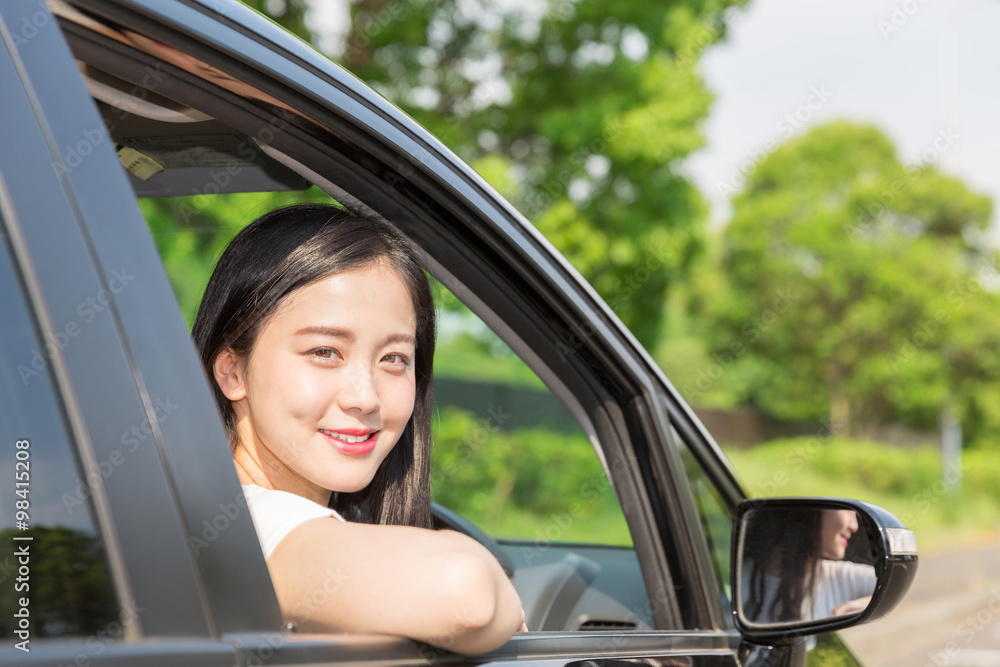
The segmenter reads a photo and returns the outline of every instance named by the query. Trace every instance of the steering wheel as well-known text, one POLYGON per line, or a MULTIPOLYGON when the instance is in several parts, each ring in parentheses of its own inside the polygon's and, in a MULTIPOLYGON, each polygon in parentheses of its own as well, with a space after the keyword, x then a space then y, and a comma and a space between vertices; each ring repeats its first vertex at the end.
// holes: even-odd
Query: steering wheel
POLYGON ((500 546, 496 540, 466 518, 450 509, 436 502, 432 502, 431 505, 435 528, 445 528, 457 531, 475 540, 484 546, 497 560, 509 578, 514 574, 514 565, 512 559, 500 546))

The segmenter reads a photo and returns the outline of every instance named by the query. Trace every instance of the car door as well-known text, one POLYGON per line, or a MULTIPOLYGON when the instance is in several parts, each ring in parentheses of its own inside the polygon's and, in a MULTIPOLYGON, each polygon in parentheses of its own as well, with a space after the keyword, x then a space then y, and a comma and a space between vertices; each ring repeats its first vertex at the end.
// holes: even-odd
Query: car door
MULTIPOLYGON (((8 2, 0 6, 0 118, 0 206, 4 300, 3 432, 6 472, 25 452, 23 494, 5 504, 4 527, 16 547, 18 583, 4 574, 3 605, 25 613, 0 651, 0 661, 10 664, 142 664, 185 661, 203 665, 233 664, 237 654, 231 643, 219 641, 219 617, 212 607, 229 602, 229 615, 251 629, 280 621, 255 604, 241 614, 237 601, 223 598, 207 603, 213 557, 197 555, 189 546, 189 526, 197 522, 177 499, 188 492, 208 506, 240 491, 214 480, 199 487, 187 487, 202 466, 229 465, 224 454, 196 451, 203 440, 218 432, 218 417, 201 407, 204 392, 186 331, 168 307, 172 298, 154 250, 142 228, 136 205, 56 21, 42 3, 8 2), (171 475, 170 463, 190 469, 185 476, 171 475), (178 444, 170 453, 162 446, 171 440, 178 444)), ((252 527, 244 517, 224 540, 253 540, 252 527)), ((234 569, 266 576, 262 559, 249 559, 234 569)))
MULTIPOLYGON (((95 472, 92 502, 117 597, 141 609, 125 640, 76 652, 95 665, 129 650, 155 661, 188 654, 197 664, 334 662, 525 661, 563 665, 593 658, 695 665, 735 665, 736 634, 729 628, 705 535, 672 426, 694 428, 645 354, 597 296, 535 230, 475 174, 419 127, 350 76, 250 11, 234 3, 136 3, 95 1, 60 7, 58 23, 35 2, 5 3, 3 70, 5 126, 1 161, 4 225, 41 340, 56 340, 47 371, 54 378, 82 471, 95 472), (626 514, 656 630, 646 632, 550 632, 521 634, 491 656, 473 659, 423 651, 402 639, 286 634, 204 378, 133 195, 149 191, 149 153, 119 141, 133 130, 128 106, 148 102, 154 95, 178 103, 203 128, 200 164, 177 167, 187 193, 222 192, 240 177, 285 182, 306 179, 355 209, 387 217, 420 245, 427 268, 511 346, 570 409, 597 447, 626 514), (97 111, 78 73, 89 66, 128 85, 102 89, 99 75, 86 76, 91 95, 120 102, 97 111), (78 338, 65 329, 90 297, 102 308, 78 338), (114 465, 135 440, 126 465, 114 465), (156 642, 157 637, 183 637, 185 641, 156 642), (60 349, 60 330, 72 339, 60 349), (100 475, 106 461, 113 474, 100 475)), ((57 663, 70 655, 42 643, 35 659, 57 663)), ((701 464, 725 470, 708 444, 697 451, 701 464)))

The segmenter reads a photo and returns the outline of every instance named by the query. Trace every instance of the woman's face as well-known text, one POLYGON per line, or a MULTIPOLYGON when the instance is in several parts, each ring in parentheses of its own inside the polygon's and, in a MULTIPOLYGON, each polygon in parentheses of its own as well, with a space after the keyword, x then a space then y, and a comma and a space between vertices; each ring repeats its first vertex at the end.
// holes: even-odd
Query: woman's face
POLYGON ((847 546, 851 537, 858 529, 856 512, 852 510, 822 510, 821 527, 821 557, 829 559, 840 560, 844 558, 847 546))
POLYGON ((339 273, 289 294, 262 330, 248 359, 236 363, 241 376, 234 394, 227 393, 235 408, 239 438, 274 487, 327 503, 331 491, 354 492, 367 486, 403 431, 413 411, 415 396, 414 368, 416 319, 409 291, 395 270, 380 262, 368 267, 339 273))

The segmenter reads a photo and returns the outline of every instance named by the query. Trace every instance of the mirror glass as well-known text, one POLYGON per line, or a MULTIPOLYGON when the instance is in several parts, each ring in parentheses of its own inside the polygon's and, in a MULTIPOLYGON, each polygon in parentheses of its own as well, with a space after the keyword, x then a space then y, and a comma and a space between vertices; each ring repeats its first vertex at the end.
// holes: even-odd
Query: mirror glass
POLYGON ((737 611, 743 624, 762 627, 859 614, 867 608, 876 585, 876 557, 874 528, 863 515, 848 507, 832 505, 828 507, 774 506, 751 510, 745 514, 740 526, 737 556, 737 611))

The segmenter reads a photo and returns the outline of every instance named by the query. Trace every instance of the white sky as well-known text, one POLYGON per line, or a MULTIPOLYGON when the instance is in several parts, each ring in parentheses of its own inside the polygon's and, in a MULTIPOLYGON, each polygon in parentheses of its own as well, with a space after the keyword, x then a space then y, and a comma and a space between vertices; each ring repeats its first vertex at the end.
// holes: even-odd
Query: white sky
MULTIPOLYGON (((729 218, 728 196, 719 188, 719 182, 740 183, 740 168, 752 167, 753 159, 769 141, 784 142, 792 133, 785 114, 798 114, 796 134, 818 124, 843 118, 876 124, 895 143, 904 164, 931 156, 939 167, 1000 204, 1000 47, 1000 0, 751 0, 749 8, 732 16, 727 40, 709 49, 701 60, 704 76, 717 97, 704 127, 708 146, 687 159, 684 168, 711 203, 716 224, 729 218), (950 132, 959 136, 944 152, 933 154, 934 139, 950 132), (955 45, 951 61, 942 49, 950 34, 955 45), (822 102, 812 91, 823 91, 829 98, 822 102)), ((315 0, 312 24, 317 33, 330 35, 324 44, 332 47, 346 26, 346 2, 315 0)), ((1000 238, 1000 212, 994 212, 995 238, 1000 238)))
MULTIPOLYGON (((776 125, 808 101, 812 87, 828 90, 830 98, 811 113, 799 131, 842 117, 875 124, 893 140, 904 163, 920 160, 943 128, 959 134, 955 144, 939 155, 937 166, 1000 204, 1000 66, 1000 1, 886 0, 751 0, 750 7, 733 18, 727 40, 711 48, 702 59, 703 74, 717 97, 705 126, 708 146, 688 159, 685 169, 712 203, 715 220, 725 220, 730 212, 717 184, 738 177, 738 170, 772 137, 783 141, 787 135, 776 125), (952 66, 946 66, 941 44, 949 33, 954 36, 956 48, 952 66)), ((994 228, 1000 217, 994 212, 994 228)))

